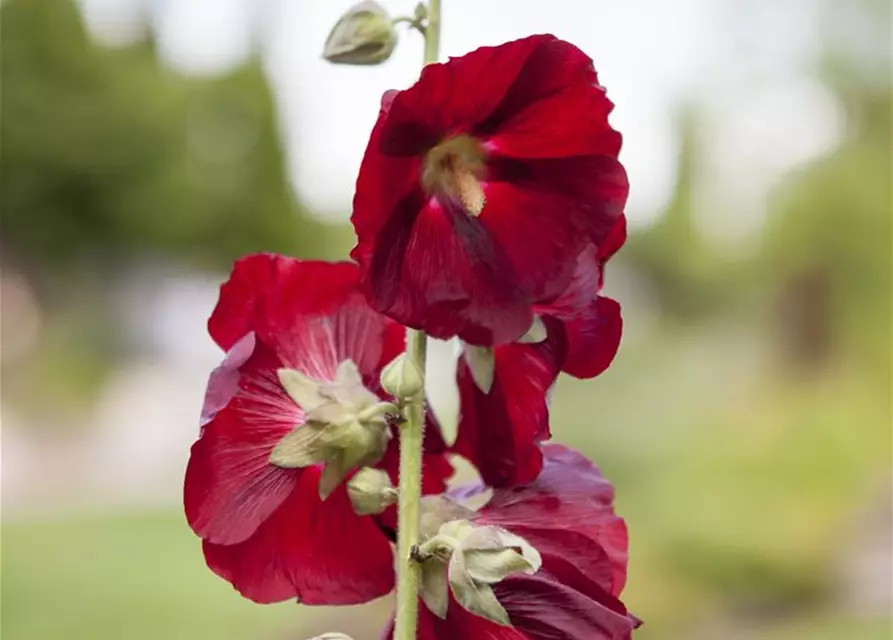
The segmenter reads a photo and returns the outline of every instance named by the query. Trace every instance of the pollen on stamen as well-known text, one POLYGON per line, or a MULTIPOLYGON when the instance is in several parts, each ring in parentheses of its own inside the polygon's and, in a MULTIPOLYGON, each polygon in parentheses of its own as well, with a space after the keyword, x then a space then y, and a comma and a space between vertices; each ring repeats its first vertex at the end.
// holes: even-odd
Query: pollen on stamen
POLYGON ((452 189, 456 197, 462 205, 466 212, 475 217, 479 216, 483 209, 486 201, 485 194, 481 183, 472 172, 463 168, 452 171, 452 189))
POLYGON ((485 193, 481 179, 485 172, 485 160, 486 150, 480 141, 470 136, 464 134, 442 141, 427 153, 421 176, 422 185, 427 193, 451 199, 457 202, 469 216, 476 217, 480 215, 486 203, 485 193))

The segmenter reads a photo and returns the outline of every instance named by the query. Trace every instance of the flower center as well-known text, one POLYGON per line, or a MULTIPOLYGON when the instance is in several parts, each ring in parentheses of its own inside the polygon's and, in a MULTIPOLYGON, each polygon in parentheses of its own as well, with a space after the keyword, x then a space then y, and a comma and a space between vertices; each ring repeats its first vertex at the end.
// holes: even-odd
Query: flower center
POLYGON ((458 201, 469 215, 476 217, 482 212, 485 202, 485 195, 481 182, 484 172, 485 149, 474 137, 462 134, 445 140, 431 149, 426 155, 422 171, 421 181, 424 188, 429 194, 444 195, 458 201))

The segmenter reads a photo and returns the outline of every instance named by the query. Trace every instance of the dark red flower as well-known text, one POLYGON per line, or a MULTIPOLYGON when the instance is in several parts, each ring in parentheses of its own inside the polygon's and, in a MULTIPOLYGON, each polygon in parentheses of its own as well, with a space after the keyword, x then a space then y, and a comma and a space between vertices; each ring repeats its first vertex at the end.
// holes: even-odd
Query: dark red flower
POLYGON ((513 341, 527 330, 533 318, 532 302, 557 296, 566 287, 574 267, 574 258, 587 243, 602 244, 622 212, 629 188, 625 172, 617 159, 622 137, 608 125, 607 117, 613 106, 600 85, 590 59, 576 47, 549 35, 538 35, 494 47, 485 47, 445 63, 427 65, 415 85, 404 91, 386 93, 361 166, 352 217, 359 241, 352 254, 361 266, 364 291, 373 307, 406 325, 443 338, 457 335, 470 344, 489 345, 513 341))
MULTIPOLYGON (((490 590, 507 615, 511 626, 502 625, 466 610, 451 592, 444 617, 438 616, 421 601, 418 639, 423 640, 444 640, 456 638, 471 640, 626 640, 641 622, 629 613, 618 598, 625 582, 627 563, 627 534, 625 524, 613 511, 613 489, 591 462, 573 450, 555 444, 543 446, 545 460, 542 472, 532 484, 511 489, 495 489, 489 503, 479 511, 465 516, 473 527, 499 529, 519 538, 537 550, 542 564, 536 572, 510 573, 499 581, 475 585, 483 591, 490 590)), ((452 493, 459 500, 480 491, 482 486, 452 493)), ((426 565, 439 559, 428 559, 422 567, 427 572, 426 565)), ((447 518, 456 517, 452 508, 447 518)))
POLYGON ((550 391, 561 371, 578 378, 591 378, 600 374, 610 365, 618 350, 622 332, 620 305, 615 301, 601 295, 605 262, 622 246, 626 236, 625 217, 621 216, 601 246, 589 244, 577 258, 572 279, 565 291, 550 301, 538 303, 533 307, 538 319, 539 342, 516 342, 494 346, 491 350, 465 346, 457 368, 457 384, 460 396, 459 428, 454 449, 475 464, 487 485, 501 487, 530 482, 537 476, 542 465, 542 455, 539 443, 550 438, 548 401, 550 391))
MULTIPOLYGON (((190 525, 202 539, 207 564, 248 598, 263 603, 295 598, 309 604, 354 604, 389 593, 394 583, 392 553, 389 541, 372 516, 357 516, 342 480, 360 465, 390 465, 394 459, 386 415, 387 399, 379 384, 380 369, 403 349, 405 329, 369 308, 357 285, 358 269, 351 263, 304 262, 275 255, 252 255, 237 262, 230 280, 222 286, 220 300, 209 321, 210 335, 228 354, 211 376, 202 413, 202 432, 191 453, 184 486, 185 511, 190 525), (350 448, 338 438, 339 429, 350 429, 350 448)), ((428 490, 441 491, 451 470, 435 444, 428 470, 428 490)))

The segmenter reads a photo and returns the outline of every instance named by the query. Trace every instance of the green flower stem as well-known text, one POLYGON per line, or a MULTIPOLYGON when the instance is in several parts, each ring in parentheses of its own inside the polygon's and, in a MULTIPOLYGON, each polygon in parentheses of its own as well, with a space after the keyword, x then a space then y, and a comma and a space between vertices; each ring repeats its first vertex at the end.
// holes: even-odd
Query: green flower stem
POLYGON ((424 64, 432 63, 437 61, 439 56, 440 36, 440 0, 429 0, 425 33, 424 64))
MULTIPOLYGON (((406 403, 405 421, 400 430, 400 447, 398 499, 397 586, 394 640, 416 640, 421 565, 411 557, 419 539, 424 423, 424 406, 425 398, 424 384, 422 391, 406 403)), ((440 33, 440 0, 429 0, 424 33, 425 40, 424 57, 425 64, 437 61, 439 53, 440 33)), ((418 366, 424 380, 427 338, 424 332, 407 328, 407 357, 418 366)))
MULTIPOLYGON (((400 429, 400 443, 398 502, 397 580, 397 595, 394 640, 415 640, 418 614, 418 601, 421 567, 412 557, 413 548, 418 544, 419 536, 425 396, 424 389, 407 402, 404 411, 405 420, 400 429)), ((407 329, 407 355, 423 373, 425 369, 427 336, 421 331, 407 329)))

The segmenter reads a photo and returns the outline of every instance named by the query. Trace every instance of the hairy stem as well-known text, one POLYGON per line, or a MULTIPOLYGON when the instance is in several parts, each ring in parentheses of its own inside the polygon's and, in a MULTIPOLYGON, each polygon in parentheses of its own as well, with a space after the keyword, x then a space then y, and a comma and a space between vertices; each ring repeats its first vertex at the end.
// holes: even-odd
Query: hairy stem
MULTIPOLYGON (((394 640, 415 640, 417 627, 420 566, 412 557, 412 551, 419 540, 419 533, 424 423, 424 390, 406 403, 405 412, 405 421, 400 430, 399 485, 398 489, 397 598, 394 640)), ((423 373, 425 368, 427 338, 424 332, 407 329, 407 354, 423 373)))
MULTIPOLYGON (((396 610, 394 640, 415 640, 417 631, 419 588, 421 567, 413 556, 413 551, 419 543, 420 507, 421 497, 425 394, 424 390, 405 404, 405 421, 400 430, 399 490, 398 503, 397 579, 396 610)), ((440 0, 429 0, 425 30, 424 64, 434 62, 438 59, 440 36, 440 0)), ((427 336, 421 331, 407 329, 407 355, 418 367, 424 376, 426 357, 427 336)))

